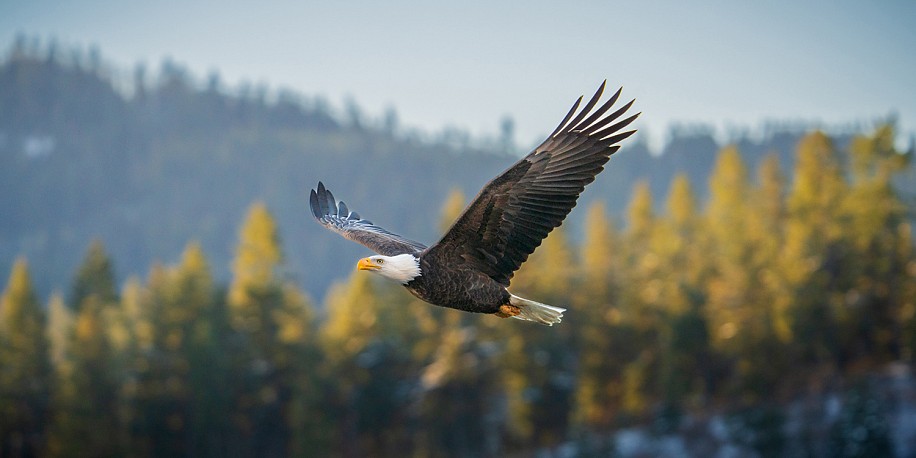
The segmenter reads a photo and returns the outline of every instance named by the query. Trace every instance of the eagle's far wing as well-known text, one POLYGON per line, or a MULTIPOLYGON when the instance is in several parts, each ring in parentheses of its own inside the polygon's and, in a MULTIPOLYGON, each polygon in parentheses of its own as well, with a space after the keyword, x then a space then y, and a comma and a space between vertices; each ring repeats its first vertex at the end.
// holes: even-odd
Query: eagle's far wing
POLYGON ((611 114, 605 115, 619 98, 622 88, 592 113, 605 87, 603 82, 595 95, 576 115, 582 96, 578 99, 556 130, 537 148, 487 184, 439 242, 428 250, 428 256, 434 256, 442 260, 464 261, 504 285, 508 285, 513 274, 550 232, 561 223, 574 206, 579 195, 603 168, 609 157, 619 149, 618 143, 633 134, 635 130, 620 132, 636 118, 637 114, 616 122, 632 105, 633 100, 611 114))
POLYGON ((348 239, 359 243, 382 255, 391 256, 408 253, 415 254, 426 249, 423 244, 404 238, 375 225, 370 221, 363 219, 355 212, 350 211, 343 201, 337 202, 330 191, 329 192, 320 181, 317 188, 310 191, 310 208, 316 219, 324 226, 348 239))

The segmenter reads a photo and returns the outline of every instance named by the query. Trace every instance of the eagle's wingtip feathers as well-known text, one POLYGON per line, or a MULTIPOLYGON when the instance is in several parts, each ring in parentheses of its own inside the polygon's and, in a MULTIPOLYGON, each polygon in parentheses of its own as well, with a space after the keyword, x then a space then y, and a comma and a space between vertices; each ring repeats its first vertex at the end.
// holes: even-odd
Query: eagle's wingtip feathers
POLYGON ((312 189, 310 192, 309 202, 310 208, 315 218, 320 219, 322 215, 320 213, 320 206, 318 202, 318 196, 316 190, 312 189))

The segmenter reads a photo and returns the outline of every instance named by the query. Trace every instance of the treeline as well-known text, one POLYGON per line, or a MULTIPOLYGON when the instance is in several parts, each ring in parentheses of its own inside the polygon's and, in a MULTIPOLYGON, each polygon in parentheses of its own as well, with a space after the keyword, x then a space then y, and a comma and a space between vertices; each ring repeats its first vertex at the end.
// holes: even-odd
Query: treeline
MULTIPOLYGON (((762 162, 753 177, 736 147, 718 153, 705 205, 698 203, 690 180, 682 175, 673 180, 662 211, 655 211, 648 186, 636 186, 621 226, 598 203, 588 207, 583 242, 574 245, 562 227, 553 232, 516 275, 511 289, 543 302, 571 308, 564 323, 551 327, 443 309, 419 302, 400 288, 359 273, 333 287, 319 308, 283 275, 284 256, 275 220, 264 204, 253 204, 241 228, 231 266, 232 280, 225 289, 213 280, 212 267, 200 246, 191 242, 176 265, 155 265, 145 280, 131 278, 120 290, 103 243, 94 243, 84 258, 67 295, 55 294, 46 308, 37 300, 25 258, 16 263, 0 302, 0 434, 1 456, 328 456, 481 456, 525 452, 606 434, 622 426, 647 423, 660 432, 677 431, 686 415, 714 411, 757 413, 744 417, 751 432, 733 431, 736 443, 769 456, 806 449, 837 455, 844 450, 861 450, 863 456, 890 453, 887 413, 860 394, 847 400, 833 429, 786 437, 778 407, 808 392, 842 386, 891 362, 912 363, 916 346, 916 259, 905 207, 892 186, 892 177, 909 166, 909 156, 894 150, 892 127, 854 138, 843 155, 823 132, 808 133, 797 146, 792 181, 787 181, 775 155, 762 162)), ((443 228, 461 211, 466 199, 457 191, 442 205, 443 228)))
MULTIPOLYGON (((514 139, 511 119, 494 128, 494 138, 480 139, 454 129, 423 133, 401 123, 395 110, 370 115, 352 100, 334 104, 324 96, 252 83, 229 86, 216 71, 198 76, 173 60, 122 68, 108 63, 98 48, 79 52, 60 44, 20 36, 0 61, 0 196, 0 277, 8 277, 14 258, 27 255, 40 297, 66 286, 81 260, 81 253, 94 237, 103 239, 121 277, 144 272, 156 261, 177 258, 188 240, 197 240, 210 257, 215 280, 228 283, 235 227, 250 202, 263 201, 270 207, 285 238, 285 272, 314 297, 320 297, 337 277, 351 268, 349 259, 360 255, 362 248, 342 242, 311 243, 326 234, 308 218, 307 191, 321 179, 362 213, 391 229, 428 244, 440 235, 428 216, 435 213, 453 187, 472 193, 518 157, 512 154, 539 139, 514 139), (384 182, 385 192, 378 192, 378 181, 384 182)), ((709 126, 673 127, 660 154, 649 154, 644 127, 610 162, 600 178, 582 195, 580 206, 601 200, 613 215, 624 211, 633 183, 644 177, 659 202, 675 174, 686 173, 701 201, 709 194, 705 182, 720 148, 709 126)), ((767 152, 776 152, 783 164, 791 164, 793 147, 806 130, 796 125, 771 124, 758 137, 736 133, 733 139, 750 167, 756 167, 767 152)), ((899 175, 897 182, 910 198, 916 194, 916 175, 912 168, 899 175)), ((850 133, 830 132, 842 154, 847 149, 850 133)), ((570 104, 576 95, 594 88, 569 88, 570 104)), ((571 227, 582 226, 578 211, 566 223, 571 227)), ((554 126, 542 126, 546 135, 554 126)))
POLYGON ((259 200, 268 203, 288 238, 286 270, 314 295, 320 295, 345 268, 326 244, 305 243, 322 230, 308 221, 307 192, 320 180, 345 190, 348 202, 372 202, 379 216, 404 221, 397 229, 420 239, 433 238, 432 227, 410 215, 427 210, 434 212, 451 187, 479 184, 512 161, 512 156, 498 148, 484 152, 470 142, 448 140, 456 135, 421 135, 400 123, 394 109, 374 119, 351 100, 338 107, 320 95, 308 96, 292 90, 248 83, 229 88, 216 73, 200 79, 175 61, 165 60, 156 69, 141 65, 126 71, 107 65, 98 50, 76 54, 52 42, 45 47, 21 39, 0 65, 0 196, 0 245, 0 275, 6 277, 16 256, 28 255, 42 297, 67 284, 85 246, 94 238, 101 238, 114 258, 119 275, 145 271, 156 260, 177 258, 187 240, 197 240, 212 257, 215 277, 227 283, 235 225, 251 201, 259 200), (384 178, 389 190, 379 196, 375 184, 384 178), (428 192, 414 192, 422 184, 428 192))

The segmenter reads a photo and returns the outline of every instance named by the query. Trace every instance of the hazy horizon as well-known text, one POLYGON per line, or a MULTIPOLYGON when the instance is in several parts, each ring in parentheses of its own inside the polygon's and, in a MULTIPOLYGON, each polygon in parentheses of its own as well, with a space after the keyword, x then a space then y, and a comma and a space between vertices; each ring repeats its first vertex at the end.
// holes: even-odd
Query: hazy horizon
POLYGON ((314 5, 280 2, 254 9, 239 3, 194 2, 150 5, 95 1, 68 4, 14 1, 0 7, 0 49, 8 49, 18 33, 81 48, 97 47, 107 62, 128 68, 140 62, 155 71, 166 57, 188 68, 199 79, 216 70, 230 90, 243 82, 292 89, 307 95, 323 95, 337 107, 350 97, 373 118, 394 107, 403 125, 437 133, 450 125, 478 135, 496 135, 500 120, 507 115, 515 119, 516 139, 522 148, 538 141, 555 126, 577 95, 589 95, 605 77, 610 86, 624 86, 624 97, 637 97, 637 109, 646 113, 636 124, 656 148, 672 124, 707 124, 715 127, 721 139, 731 129, 757 129, 766 121, 797 121, 834 127, 896 116, 903 141, 916 134, 916 94, 909 80, 916 71, 916 31, 906 23, 916 16, 916 4, 900 1, 866 7, 850 1, 797 4, 782 1, 752 6, 710 1, 704 8, 669 1, 613 6, 594 2, 571 10, 540 2, 521 10, 508 5, 429 5, 405 1, 397 4, 314 5))

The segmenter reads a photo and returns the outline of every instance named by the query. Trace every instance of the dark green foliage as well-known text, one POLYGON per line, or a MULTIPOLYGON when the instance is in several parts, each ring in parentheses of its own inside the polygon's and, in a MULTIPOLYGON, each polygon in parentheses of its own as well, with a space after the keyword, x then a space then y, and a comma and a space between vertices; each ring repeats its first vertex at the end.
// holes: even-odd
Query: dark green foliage
POLYGON ((53 417, 49 429, 48 450, 54 456, 76 456, 82 450, 92 450, 100 456, 115 456, 125 453, 125 449, 121 397, 121 391, 127 381, 123 367, 119 363, 115 349, 106 330, 106 312, 113 304, 102 302, 91 296, 81 304, 75 319, 73 334, 68 343, 67 365, 59 368, 59 378, 53 398, 53 417))
POLYGON ((88 299, 92 298, 97 301, 105 303, 117 301, 116 281, 112 264, 101 241, 95 239, 90 246, 81 265, 77 271, 76 278, 73 284, 69 301, 72 307, 78 308, 88 299))
POLYGON ((664 349, 665 353, 664 368, 662 369, 661 390, 668 402, 679 403, 687 396, 706 392, 703 375, 713 354, 709 346, 709 337, 708 324, 696 310, 691 310, 672 318, 671 329, 667 330, 669 342, 664 349))
POLYGON ((782 457, 786 441, 784 430, 785 416, 781 410, 772 406, 760 405, 745 408, 729 415, 727 424, 730 438, 737 444, 759 453, 762 457, 782 457))
POLYGON ((0 456, 31 456, 40 454, 46 440, 49 398, 51 385, 51 366, 49 358, 49 343, 45 333, 46 319, 33 289, 25 259, 20 259, 16 264, 8 283, 0 296, 0 456))
POLYGON ((880 395, 870 383, 863 381, 858 384, 847 392, 839 416, 830 431, 828 452, 829 456, 846 458, 861 457, 889 457, 894 456, 894 449, 890 436, 890 428, 888 412, 884 401, 880 395))

